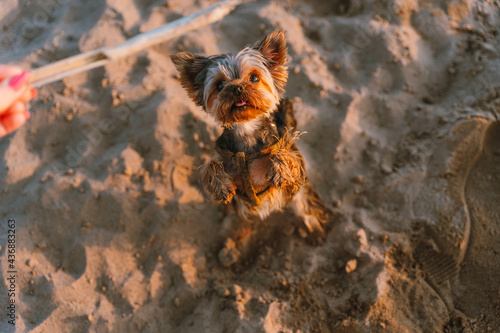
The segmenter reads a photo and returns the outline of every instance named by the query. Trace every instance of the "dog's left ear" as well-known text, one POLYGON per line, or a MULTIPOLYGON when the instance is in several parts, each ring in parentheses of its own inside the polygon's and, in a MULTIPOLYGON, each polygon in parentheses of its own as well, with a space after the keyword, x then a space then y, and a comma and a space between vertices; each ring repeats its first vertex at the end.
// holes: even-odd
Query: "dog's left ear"
POLYGON ((255 48, 264 55, 264 57, 268 60, 270 67, 281 66, 286 65, 288 60, 287 50, 286 43, 286 36, 284 31, 275 31, 267 35, 265 39, 255 44, 255 48))
POLYGON ((275 81, 276 88, 277 88, 280 95, 283 95, 288 76, 288 70, 287 66, 288 60, 288 56, 286 44, 286 36, 284 31, 275 31, 268 35, 265 39, 255 44, 254 49, 258 50, 265 58, 267 60, 269 69, 275 81))

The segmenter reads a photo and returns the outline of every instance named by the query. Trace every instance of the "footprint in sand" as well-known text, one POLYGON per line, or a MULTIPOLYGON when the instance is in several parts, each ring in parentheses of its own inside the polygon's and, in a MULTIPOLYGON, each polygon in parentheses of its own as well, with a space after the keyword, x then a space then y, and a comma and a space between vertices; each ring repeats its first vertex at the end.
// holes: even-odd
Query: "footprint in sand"
POLYGON ((428 174, 417 199, 413 204, 415 216, 412 226, 413 257, 419 265, 424 274, 426 282, 439 296, 446 307, 448 314, 440 318, 441 322, 437 327, 445 327, 452 332, 459 331, 470 327, 470 320, 477 320, 476 327, 500 327, 500 320, 497 315, 500 307, 500 218, 500 122, 493 122, 478 118, 461 122, 451 128, 446 139, 435 144, 433 154, 429 162, 428 174))
POLYGON ((500 329, 500 255, 500 122, 493 122, 480 119, 476 119, 459 123, 452 128, 447 139, 437 145, 430 163, 430 170, 423 193, 415 203, 418 218, 413 222, 413 256, 425 274, 427 282, 440 297, 446 306, 449 317, 445 326, 452 331, 464 329, 474 322, 475 327, 487 330, 493 328, 500 329))
POLYGON ((498 332, 500 328, 500 277, 500 122, 497 121, 488 126, 484 133, 481 154, 469 174, 465 187, 465 197, 469 212, 470 224, 470 235, 468 244, 461 267, 459 278, 459 288, 458 295, 455 300, 455 307, 462 310, 469 318, 479 318, 478 329, 484 325, 485 332, 489 327, 498 332))

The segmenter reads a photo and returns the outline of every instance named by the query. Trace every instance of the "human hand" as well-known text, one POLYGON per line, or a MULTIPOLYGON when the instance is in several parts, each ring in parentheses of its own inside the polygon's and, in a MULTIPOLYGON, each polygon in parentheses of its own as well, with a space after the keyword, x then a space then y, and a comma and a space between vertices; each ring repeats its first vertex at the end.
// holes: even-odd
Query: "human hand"
POLYGON ((30 114, 26 108, 26 103, 31 99, 37 96, 37 90, 28 88, 29 74, 27 71, 23 71, 17 67, 5 65, 0 65, 0 137, 7 135, 11 133, 23 125, 30 116, 30 114))

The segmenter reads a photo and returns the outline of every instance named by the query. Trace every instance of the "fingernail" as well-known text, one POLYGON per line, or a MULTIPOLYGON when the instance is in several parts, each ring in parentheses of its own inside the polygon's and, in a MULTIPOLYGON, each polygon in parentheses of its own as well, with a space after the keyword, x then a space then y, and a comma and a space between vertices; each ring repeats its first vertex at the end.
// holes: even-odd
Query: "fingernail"
POLYGON ((36 98, 38 95, 38 91, 36 89, 32 89, 30 90, 31 92, 32 97, 30 98, 36 98))
POLYGON ((26 119, 29 119, 30 117, 30 113, 27 111, 25 111, 24 114, 26 119))
POLYGON ((27 71, 23 71, 23 72, 16 76, 11 78, 9 85, 10 87, 17 91, 19 90, 28 82, 29 78, 29 72, 27 71))

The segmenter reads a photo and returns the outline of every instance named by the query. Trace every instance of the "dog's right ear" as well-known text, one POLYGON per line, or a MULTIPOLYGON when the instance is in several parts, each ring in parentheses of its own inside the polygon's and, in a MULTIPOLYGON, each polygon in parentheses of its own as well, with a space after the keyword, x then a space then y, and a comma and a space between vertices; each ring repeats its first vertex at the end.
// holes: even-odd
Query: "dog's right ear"
POLYGON ((204 71, 210 62, 209 58, 202 55, 194 55, 188 52, 182 52, 178 54, 170 56, 180 75, 181 85, 187 90, 188 94, 197 105, 204 106, 203 97, 203 88, 206 76, 206 71, 204 71))

